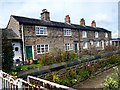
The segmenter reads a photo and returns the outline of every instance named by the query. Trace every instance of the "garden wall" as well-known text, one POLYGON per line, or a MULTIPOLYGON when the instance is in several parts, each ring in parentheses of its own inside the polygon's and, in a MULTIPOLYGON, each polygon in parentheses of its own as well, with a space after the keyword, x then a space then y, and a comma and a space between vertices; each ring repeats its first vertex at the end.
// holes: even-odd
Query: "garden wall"
POLYGON ((107 57, 108 57, 112 54, 116 54, 120 52, 120 50, 118 50, 114 51, 105 53, 92 56, 90 56, 88 57, 75 60, 67 61, 68 62, 63 62, 59 63, 46 66, 36 68, 24 71, 18 72, 18 75, 17 76, 22 78, 26 78, 28 74, 29 75, 36 76, 40 75, 54 71, 57 71, 63 69, 67 66, 68 67, 77 66, 75 65, 80 65, 85 62, 85 63, 94 62, 98 60, 99 60, 104 57, 104 58, 107 57))

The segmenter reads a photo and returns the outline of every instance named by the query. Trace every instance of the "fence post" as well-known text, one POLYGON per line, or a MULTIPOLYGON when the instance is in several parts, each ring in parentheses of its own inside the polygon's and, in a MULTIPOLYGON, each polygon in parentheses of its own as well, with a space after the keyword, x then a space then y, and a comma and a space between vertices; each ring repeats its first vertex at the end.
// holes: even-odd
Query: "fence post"
POLYGON ((22 83, 19 79, 18 82, 18 89, 22 89, 22 83))
POLYGON ((2 90, 2 85, 3 87, 2 82, 2 70, 0 70, 0 90, 2 90))
POLYGON ((27 78, 27 82, 30 83, 30 80, 28 75, 27 78))

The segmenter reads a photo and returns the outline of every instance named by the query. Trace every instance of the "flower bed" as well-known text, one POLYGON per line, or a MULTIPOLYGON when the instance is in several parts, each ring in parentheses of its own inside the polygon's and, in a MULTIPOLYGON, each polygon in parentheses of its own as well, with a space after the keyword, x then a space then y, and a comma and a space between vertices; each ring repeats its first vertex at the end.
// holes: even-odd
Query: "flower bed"
POLYGON ((65 72, 61 72, 57 73, 58 72, 52 72, 49 76, 45 76, 47 77, 43 79, 47 79, 56 83, 62 84, 68 86, 72 86, 81 81, 85 80, 89 78, 93 78, 94 76, 95 75, 101 72, 102 71, 103 71, 112 67, 112 66, 117 64, 120 63, 120 57, 117 57, 117 55, 112 55, 114 56, 111 56, 108 58, 104 60, 97 61, 97 63, 84 64, 80 67, 77 67, 68 69, 66 68, 65 72))

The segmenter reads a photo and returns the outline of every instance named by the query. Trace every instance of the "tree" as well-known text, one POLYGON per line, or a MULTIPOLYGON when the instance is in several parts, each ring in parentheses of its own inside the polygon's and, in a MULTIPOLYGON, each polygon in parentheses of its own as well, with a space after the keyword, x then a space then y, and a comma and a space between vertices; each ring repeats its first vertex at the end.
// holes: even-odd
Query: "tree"
POLYGON ((6 72, 9 72, 13 65, 13 59, 14 55, 12 43, 11 41, 7 39, 7 38, 3 33, 2 38, 2 70, 6 72))

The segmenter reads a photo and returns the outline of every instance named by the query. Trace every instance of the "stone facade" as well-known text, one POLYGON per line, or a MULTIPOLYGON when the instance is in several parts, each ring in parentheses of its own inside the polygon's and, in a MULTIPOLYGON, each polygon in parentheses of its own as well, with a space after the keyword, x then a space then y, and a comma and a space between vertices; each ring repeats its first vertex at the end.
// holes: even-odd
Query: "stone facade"
MULTIPOLYGON (((49 52, 54 52, 56 48, 60 49, 65 50, 65 46, 63 46, 67 43, 72 43, 73 51, 75 51, 74 44, 75 42, 79 44, 78 42, 80 38, 80 49, 77 50, 79 50, 83 48, 83 42, 86 41, 87 43, 88 49, 90 48, 90 44, 89 46, 91 39, 93 42, 93 47, 95 47, 96 43, 96 41, 99 41, 99 47, 96 48, 101 49, 102 49, 101 44, 101 40, 104 40, 104 43, 107 39, 109 41, 111 38, 111 34, 112 33, 108 32, 108 38, 105 38, 105 34, 104 33, 106 32, 98 32, 99 34, 98 38, 95 38, 95 31, 87 31, 87 36, 86 38, 82 38, 82 30, 80 30, 80 32, 77 30, 71 29, 71 34, 73 35, 69 36, 64 36, 64 32, 63 28, 51 27, 47 27, 47 31, 48 35, 47 36, 36 35, 35 30, 35 26, 33 25, 26 25, 22 26, 24 27, 24 33, 25 45, 33 45, 34 49, 34 53, 35 57, 33 58, 37 58, 41 55, 37 54, 36 45, 39 44, 49 44, 49 52)), ((105 43, 104 44, 105 46, 105 43)), ((79 49, 79 46, 78 47, 79 49)))
MULTIPOLYGON (((57 49, 56 48, 60 49, 65 50, 65 44, 70 43, 72 44, 72 50, 69 51, 75 51, 75 44, 78 52, 82 50, 83 48, 83 43, 86 42, 87 42, 87 48, 85 49, 89 49, 91 47, 90 45, 90 41, 94 42, 93 43, 92 47, 95 47, 99 50, 103 49, 102 46, 101 42, 103 41, 104 43, 104 47, 106 46, 105 41, 108 41, 108 45, 111 39, 111 32, 106 30, 100 30, 96 27, 93 27, 97 30, 91 30, 83 29, 85 30, 78 28, 73 28, 64 26, 65 25, 70 26, 72 26, 73 25, 69 23, 71 22, 63 23, 58 23, 60 24, 64 25, 63 26, 55 25, 57 26, 51 26, 53 25, 51 21, 44 21, 48 24, 44 24, 43 22, 44 20, 40 22, 41 24, 38 25, 38 20, 34 22, 36 22, 37 23, 32 22, 34 19, 25 18, 25 20, 22 21, 21 20, 21 19, 19 21, 19 18, 24 18, 18 16, 16 19, 16 16, 11 16, 10 20, 8 24, 7 28, 13 28, 19 35, 20 33, 21 39, 24 35, 24 44, 25 56, 26 54, 26 46, 32 46, 32 54, 34 59, 35 59, 39 58, 41 54, 37 54, 37 45, 40 44, 48 44, 49 46, 49 52, 53 52, 57 49), (36 31, 35 27, 38 26, 42 26, 47 27, 47 35, 36 35, 36 31), (65 36, 64 33, 64 28, 72 30, 71 31, 71 35, 69 36, 65 36), (83 38, 82 33, 84 31, 86 31, 86 38, 83 38), (98 38, 95 38, 95 32, 98 32, 98 38), (96 46, 96 42, 99 41, 99 45, 97 48, 96 46), (107 38, 105 38, 105 33, 109 34, 107 38), (23 34, 22 33, 22 24, 23 26, 23 34), (26 19, 29 22, 25 22, 26 19), (29 21, 30 19, 31 21, 30 23, 29 21), (49 24, 51 25, 48 25, 49 24)), ((84 25, 85 28, 85 20, 81 19, 82 24, 78 26, 80 26, 84 25)), ((21 43, 21 45, 22 47, 23 43, 21 43)), ((67 18, 71 19, 68 17, 67 17, 67 18)), ((57 23, 56 21, 55 24, 57 23)), ((95 24, 94 26, 96 26, 95 24)), ((24 49, 20 49, 22 50, 24 49)))
POLYGON ((11 16, 7 26, 7 29, 13 29, 19 34, 20 34, 19 31, 19 22, 14 18, 12 17, 14 16, 11 16))

